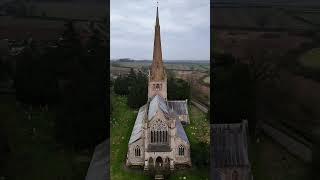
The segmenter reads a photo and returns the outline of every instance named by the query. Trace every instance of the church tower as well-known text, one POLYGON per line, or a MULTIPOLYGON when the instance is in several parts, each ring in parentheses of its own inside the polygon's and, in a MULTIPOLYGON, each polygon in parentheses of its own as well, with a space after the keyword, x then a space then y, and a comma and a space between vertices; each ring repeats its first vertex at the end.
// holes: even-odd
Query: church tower
POLYGON ((156 172, 161 174, 166 171, 173 170, 180 167, 191 166, 190 149, 190 143, 183 127, 182 122, 187 122, 183 124, 188 124, 189 120, 189 116, 187 102, 186 100, 167 100, 167 77, 162 58, 160 31, 158 7, 157 6, 153 54, 153 60, 149 70, 148 85, 148 101, 144 106, 140 107, 129 141, 126 162, 126 166, 142 166, 146 172, 156 172))
POLYGON ((155 32, 154 40, 153 59, 152 64, 149 70, 148 92, 148 98, 150 98, 158 94, 162 96, 166 101, 167 99, 167 76, 164 67, 162 59, 161 39, 160 34, 160 27, 159 20, 158 5, 157 7, 156 17, 155 32))

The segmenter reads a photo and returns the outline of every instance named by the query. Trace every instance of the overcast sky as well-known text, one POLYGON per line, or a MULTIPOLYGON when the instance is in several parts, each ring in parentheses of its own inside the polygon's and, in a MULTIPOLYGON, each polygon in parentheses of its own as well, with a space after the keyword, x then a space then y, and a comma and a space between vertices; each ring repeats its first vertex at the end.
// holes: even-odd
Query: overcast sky
MULTIPOLYGON (((210 54, 210 0, 159 0, 159 12, 161 32, 162 51, 164 60, 209 60, 210 54)), ((152 60, 152 56, 154 35, 154 30, 156 11, 156 0, 111 0, 110 4, 111 20, 111 35, 110 39, 111 47, 111 59, 123 58, 144 59, 152 60)))

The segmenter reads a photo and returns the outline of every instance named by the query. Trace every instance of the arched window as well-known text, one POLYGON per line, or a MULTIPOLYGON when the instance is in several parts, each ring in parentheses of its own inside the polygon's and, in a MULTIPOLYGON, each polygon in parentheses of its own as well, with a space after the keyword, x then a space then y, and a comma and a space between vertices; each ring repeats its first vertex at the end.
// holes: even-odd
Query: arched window
POLYGON ((156 131, 156 143, 159 142, 159 133, 160 132, 156 131))
POLYGON ((156 90, 161 90, 160 84, 156 84, 156 90))
POLYGON ((184 146, 182 145, 180 145, 178 151, 178 155, 180 156, 184 156, 184 146))
POLYGON ((153 143, 153 131, 151 131, 150 135, 151 133, 151 143, 153 143))
POLYGON ((169 132, 165 131, 165 137, 167 143, 168 141, 168 133, 169 132))
POLYGON ((139 146, 137 145, 135 149, 135 155, 136 157, 140 157, 141 155, 141 151, 139 146))
POLYGON ((232 180, 238 180, 238 173, 235 169, 235 171, 233 171, 232 176, 232 180))
POLYGON ((168 142, 168 128, 167 124, 162 121, 159 118, 156 123, 153 124, 150 130, 151 134, 150 139, 151 137, 151 143, 156 143, 163 144, 168 142))
POLYGON ((163 143, 167 142, 166 141, 165 136, 165 131, 162 131, 162 135, 163 143))

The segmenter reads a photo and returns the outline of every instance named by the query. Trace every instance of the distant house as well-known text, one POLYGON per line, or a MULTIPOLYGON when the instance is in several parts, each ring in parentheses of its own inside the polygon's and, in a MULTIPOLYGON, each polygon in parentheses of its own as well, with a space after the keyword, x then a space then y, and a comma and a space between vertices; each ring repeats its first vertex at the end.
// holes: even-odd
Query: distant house
POLYGON ((212 124, 211 127, 211 176, 213 180, 251 180, 252 178, 250 164, 248 157, 247 131, 247 121, 243 121, 242 123, 226 124, 212 124))

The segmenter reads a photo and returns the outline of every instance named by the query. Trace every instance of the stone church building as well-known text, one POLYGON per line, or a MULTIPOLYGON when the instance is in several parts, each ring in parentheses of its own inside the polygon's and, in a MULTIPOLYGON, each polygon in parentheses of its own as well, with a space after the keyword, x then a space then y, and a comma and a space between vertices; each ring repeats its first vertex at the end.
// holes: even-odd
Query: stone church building
POLYGON ((167 99, 167 77, 162 59, 162 56, 158 7, 157 8, 155 30, 154 44, 152 65, 150 66, 148 78, 148 100, 146 104, 140 108, 134 125, 128 145, 128 150, 126 160, 126 166, 141 166, 147 171, 153 169, 168 169, 172 170, 176 167, 181 166, 191 166, 190 149, 190 144, 182 124, 189 124, 189 117, 187 105, 187 100, 176 100, 172 101, 167 99))
POLYGON ((210 174, 212 180, 252 180, 251 166, 249 161, 248 154, 247 131, 247 121, 243 120, 241 123, 223 124, 211 124, 211 152, 210 156, 211 160, 211 169, 210 174))

